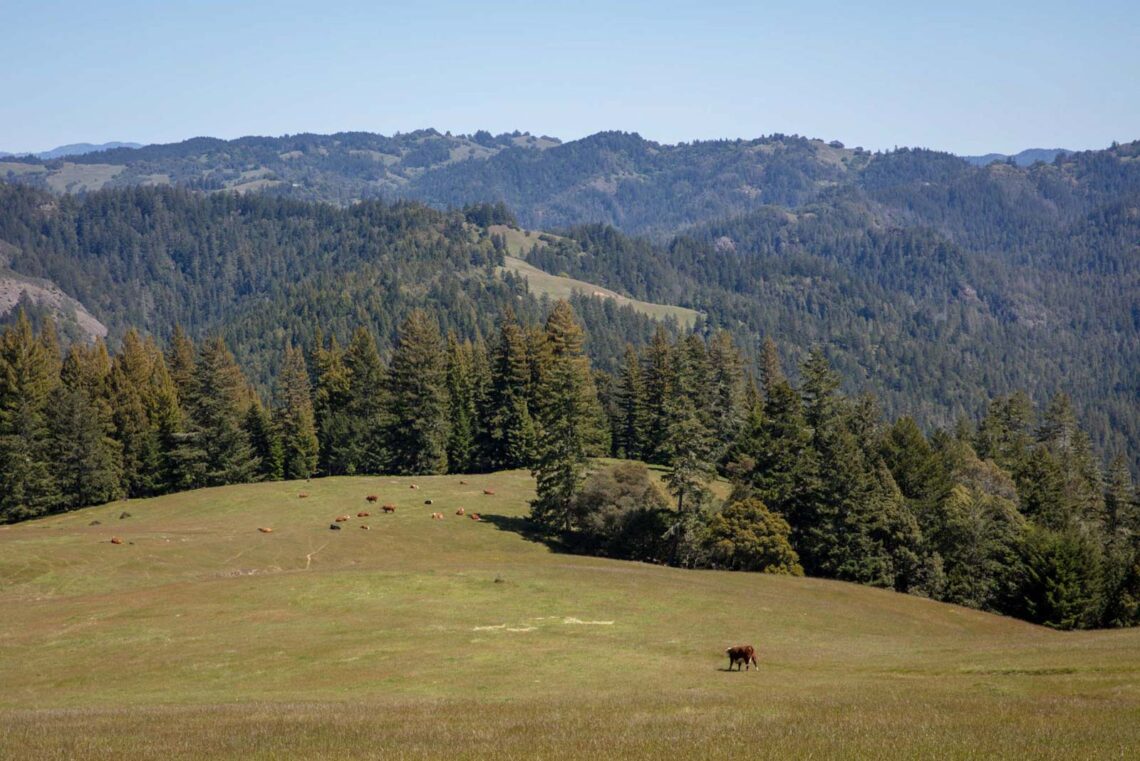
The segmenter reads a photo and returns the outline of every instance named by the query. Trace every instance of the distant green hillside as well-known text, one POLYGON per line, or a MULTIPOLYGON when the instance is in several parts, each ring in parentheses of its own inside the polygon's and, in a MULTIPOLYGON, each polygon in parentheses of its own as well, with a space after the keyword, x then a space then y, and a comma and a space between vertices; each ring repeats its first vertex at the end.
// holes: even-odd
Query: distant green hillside
POLYGON ((1140 669, 1140 630, 1063 633, 919 598, 843 583, 742 573, 691 571, 554 553, 520 534, 533 482, 517 471, 464 477, 346 478, 228 487, 97 507, 0 529, 1 639, 0 745, 6 757, 23 759, 400 758, 789 758, 1107 758, 1126 757, 1140 742, 1136 674, 1140 669), (760 666, 752 672, 726 673, 725 647, 744 641, 758 647, 760 666), (386 516, 364 499, 369 493, 398 507, 386 516), (482 522, 454 515, 459 506, 483 514, 482 522), (340 515, 350 516, 338 532, 328 527, 340 515))
POLYGON ((621 306, 626 306, 655 319, 674 319, 680 327, 691 328, 701 314, 695 310, 642 301, 628 297, 607 288, 581 280, 549 273, 534 266, 526 261, 527 254, 535 248, 542 249, 553 243, 565 245, 573 243, 564 237, 501 225, 492 225, 487 229, 490 234, 503 237, 508 255, 499 271, 512 273, 526 279, 530 294, 558 299, 568 299, 577 294, 609 300, 621 306))

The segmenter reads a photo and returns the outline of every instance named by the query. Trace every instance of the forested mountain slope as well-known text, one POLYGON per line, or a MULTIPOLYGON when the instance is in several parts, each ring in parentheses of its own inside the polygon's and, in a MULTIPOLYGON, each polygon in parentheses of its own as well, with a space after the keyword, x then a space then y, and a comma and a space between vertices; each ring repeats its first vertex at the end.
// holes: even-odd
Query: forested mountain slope
MULTIPOLYGON (((472 339, 491 331, 499 314, 508 305, 526 319, 537 320, 545 311, 541 300, 529 294, 524 280, 495 271, 502 264, 507 245, 459 212, 440 212, 416 203, 369 202, 347 208, 254 195, 202 194, 172 188, 133 188, 59 197, 18 185, 0 184, 0 240, 14 272, 51 281, 107 325, 113 346, 131 326, 166 339, 178 324, 195 336, 221 332, 253 377, 266 386, 273 373, 272 358, 288 340, 308 347, 319 332, 346 342, 357 327, 366 326, 377 334, 382 351, 390 346, 398 322, 414 307, 429 307, 439 316, 441 329, 472 339)), ((591 333, 590 350, 602 366, 614 367, 628 340, 644 342, 654 330, 654 320, 614 301, 582 295, 572 300, 591 333)))
MULTIPOLYGON (((198 190, 227 187, 345 203, 363 197, 413 196, 440 207, 502 199, 525 226, 569 227, 568 238, 533 251, 529 263, 640 299, 699 311, 736 333, 748 351, 769 334, 796 360, 814 343, 823 344, 851 390, 874 390, 890 415, 911 414, 928 426, 980 414, 987 398, 1023 388, 1040 402, 1061 389, 1071 394, 1085 426, 1107 455, 1137 448, 1140 436, 1140 142, 1060 156, 1052 164, 974 166, 947 153, 905 149, 879 155, 795 136, 663 145, 630 134, 604 133, 569 143, 520 135, 450 136, 430 130, 387 138, 364 133, 192 141, 74 159, 96 163, 32 163, 10 177, 57 188, 62 177, 114 172, 110 185, 173 181, 198 190)), ((383 337, 402 302, 443 306, 461 332, 487 328, 496 308, 510 297, 482 273, 486 254, 438 268, 418 244, 382 263, 359 260, 359 221, 372 215, 413 214, 445 230, 451 223, 422 207, 304 207, 291 201, 213 200, 169 227, 154 227, 129 246, 109 246, 97 235, 115 218, 162 219, 128 208, 160 198, 194 205, 185 194, 134 197, 128 193, 60 203, 62 208, 86 209, 47 237, 67 242, 46 260, 42 246, 24 246, 12 267, 23 274, 53 279, 112 329, 130 323, 163 332, 176 320, 195 330, 222 325, 251 344, 234 346, 247 363, 260 346, 322 325, 339 333, 358 310, 383 337), (93 247, 118 263, 106 272, 73 252, 93 247), (170 248, 199 252, 172 268, 160 252, 170 248), (209 228, 240 223, 243 233, 197 231, 202 213, 209 228), (144 265, 131 251, 140 247, 158 259, 144 265), (227 240, 256 240, 234 249, 227 240)), ((600 304, 579 308, 590 330, 594 359, 611 368, 623 342, 648 336, 648 322, 633 330, 607 324, 600 304)), ((17 205, 5 204, 5 216, 27 218, 17 205)))

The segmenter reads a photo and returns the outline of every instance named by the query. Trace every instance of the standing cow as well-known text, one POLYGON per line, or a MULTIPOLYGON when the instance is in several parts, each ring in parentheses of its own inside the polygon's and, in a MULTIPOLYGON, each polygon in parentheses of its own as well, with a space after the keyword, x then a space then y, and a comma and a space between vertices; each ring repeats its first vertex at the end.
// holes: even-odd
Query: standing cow
MULTIPOLYGON (((751 665, 758 665, 755 653, 755 649, 750 645, 740 645, 729 648, 725 651, 730 660, 729 671, 731 671, 733 666, 739 664, 743 664, 746 670, 750 669, 751 665)), ((738 665, 736 670, 741 670, 738 665)))

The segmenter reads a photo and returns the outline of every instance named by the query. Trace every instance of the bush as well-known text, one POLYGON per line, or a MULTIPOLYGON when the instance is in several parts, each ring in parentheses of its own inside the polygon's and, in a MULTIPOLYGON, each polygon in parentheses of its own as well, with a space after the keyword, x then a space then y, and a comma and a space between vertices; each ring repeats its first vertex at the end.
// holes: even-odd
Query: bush
POLYGON ((782 517, 769 511, 762 501, 756 498, 746 498, 729 503, 722 512, 711 517, 706 528, 704 541, 710 563, 715 567, 730 569, 802 576, 803 572, 798 556, 789 543, 790 526, 782 517))
POLYGON ((667 502, 651 478, 645 464, 623 463, 591 475, 576 496, 572 507, 574 524, 582 533, 586 543, 592 545, 592 549, 608 556, 659 563, 666 554, 664 535, 668 527, 667 502))

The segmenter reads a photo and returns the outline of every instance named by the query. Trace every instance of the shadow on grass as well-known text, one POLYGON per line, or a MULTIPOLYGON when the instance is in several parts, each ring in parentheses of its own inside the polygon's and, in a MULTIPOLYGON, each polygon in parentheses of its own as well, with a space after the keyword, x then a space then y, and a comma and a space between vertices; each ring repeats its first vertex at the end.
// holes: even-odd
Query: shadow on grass
POLYGON ((549 534, 531 520, 525 517, 480 513, 481 520, 492 524, 499 530, 514 533, 528 541, 545 545, 554 552, 568 554, 584 554, 578 549, 557 535, 549 534))

